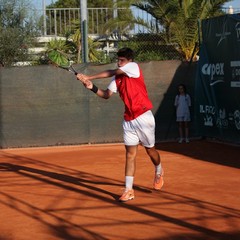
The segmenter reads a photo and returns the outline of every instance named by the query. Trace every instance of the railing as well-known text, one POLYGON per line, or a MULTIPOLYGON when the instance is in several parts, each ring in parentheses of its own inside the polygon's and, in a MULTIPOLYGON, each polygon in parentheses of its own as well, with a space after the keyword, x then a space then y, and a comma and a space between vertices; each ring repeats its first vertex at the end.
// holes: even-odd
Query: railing
MULTIPOLYGON (((131 34, 144 33, 154 33, 158 32, 161 27, 157 20, 152 16, 144 11, 139 9, 133 6, 130 10, 122 8, 114 9, 116 8, 88 8, 88 33, 91 35, 103 35, 109 33, 107 30, 112 29, 108 25, 112 19, 117 16, 126 15, 126 11, 128 11, 128 15, 132 15, 136 18, 142 19, 152 27, 150 29, 136 23, 131 25, 127 24, 118 27, 118 32, 123 33, 131 34)), ((40 12, 40 17, 44 20, 41 29, 41 35, 47 36, 50 35, 60 36, 64 36, 80 26, 80 8, 55 8, 51 9, 47 8, 44 13, 42 9, 40 12)), ((235 13, 240 13, 240 8, 222 8, 223 12, 232 14, 235 13)), ((111 30, 114 32, 114 29, 111 30)))
MULTIPOLYGON (((155 60, 178 59, 182 60, 185 56, 178 51, 178 44, 174 42, 167 44, 163 41, 160 34, 154 34, 161 32, 162 28, 158 20, 153 17, 142 10, 135 8, 128 9, 120 8, 88 8, 88 36, 91 37, 99 43, 98 48, 99 52, 104 52, 104 60, 98 60, 101 61, 113 61, 113 54, 119 47, 127 45, 134 48, 137 55, 136 60, 140 62, 143 61, 155 60), (133 19, 141 19, 148 23, 148 27, 135 23, 133 25, 133 19), (119 25, 111 25, 112 20, 117 17, 120 18, 119 25)), ((75 33, 78 28, 79 31, 81 24, 81 13, 80 8, 60 8, 50 9, 46 8, 44 12, 40 11, 40 16, 38 16, 44 20, 40 32, 44 43, 56 37, 65 37, 75 33)), ((223 14, 236 13, 240 12, 240 9, 229 10, 229 8, 223 8, 223 14)), ((196 49, 194 48, 191 59, 195 57, 196 49)), ((84 47, 82 52, 84 53, 84 47)))
MULTIPOLYGON (((142 10, 135 8, 128 9, 120 8, 116 9, 110 8, 88 8, 88 33, 92 35, 103 35, 109 33, 109 29, 111 30, 111 26, 108 25, 116 15, 117 10, 117 16, 122 16, 126 15, 126 10, 131 15, 138 18, 143 19, 148 22, 151 27, 152 27, 151 32, 156 31, 159 27, 156 19, 142 10)), ((42 35, 46 36, 51 35, 59 36, 63 36, 69 33, 75 29, 80 26, 80 8, 57 8, 49 9, 47 8, 44 14, 41 10, 42 14, 43 24, 42 23, 41 31, 42 35)), ((134 24, 126 23, 118 27, 118 31, 121 33, 135 34, 140 32, 143 33, 149 33, 149 29, 136 23, 134 24)), ((111 31, 114 32, 114 29, 111 31)))

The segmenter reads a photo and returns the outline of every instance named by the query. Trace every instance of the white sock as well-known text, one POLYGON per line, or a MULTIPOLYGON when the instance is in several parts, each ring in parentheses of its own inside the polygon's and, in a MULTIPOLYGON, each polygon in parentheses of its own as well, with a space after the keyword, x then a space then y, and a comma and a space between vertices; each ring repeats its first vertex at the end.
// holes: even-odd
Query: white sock
POLYGON ((155 166, 155 170, 156 174, 161 175, 162 173, 162 169, 161 162, 159 165, 155 166))
POLYGON ((133 176, 125 176, 125 185, 127 189, 131 190, 133 188, 133 184, 134 178, 133 176))

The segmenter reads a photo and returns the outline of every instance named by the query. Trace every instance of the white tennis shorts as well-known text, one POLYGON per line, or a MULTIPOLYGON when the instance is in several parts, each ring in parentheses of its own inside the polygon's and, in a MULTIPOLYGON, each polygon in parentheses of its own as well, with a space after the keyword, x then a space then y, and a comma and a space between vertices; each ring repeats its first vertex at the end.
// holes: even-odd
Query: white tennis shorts
POLYGON ((141 115, 135 119, 130 121, 125 121, 124 119, 123 124, 124 144, 128 146, 135 146, 139 144, 141 142, 143 146, 151 148, 155 145, 155 119, 153 115, 151 110, 149 110, 141 115))

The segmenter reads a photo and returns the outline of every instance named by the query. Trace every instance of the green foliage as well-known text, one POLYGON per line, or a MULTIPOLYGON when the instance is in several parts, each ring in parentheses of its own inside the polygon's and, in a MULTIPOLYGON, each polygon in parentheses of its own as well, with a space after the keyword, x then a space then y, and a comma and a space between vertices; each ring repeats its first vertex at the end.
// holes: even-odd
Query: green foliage
MULTIPOLYGON (((132 13, 130 9, 130 4, 124 0, 120 0, 116 1, 116 6, 113 0, 104 0, 100 1, 92 0, 87 0, 87 8, 95 8, 91 10, 93 11, 89 11, 88 18, 88 33, 97 33, 101 35, 109 35, 116 31, 120 31, 122 35, 123 33, 133 29, 134 23, 134 18, 132 13), (117 8, 117 16, 114 16, 114 9, 117 8)), ((80 8, 80 0, 59 0, 52 4, 47 7, 54 8, 80 8)), ((69 30, 71 27, 72 23, 66 22, 58 13, 57 18, 58 25, 62 22, 61 26, 65 26, 69 24, 69 30)), ((48 20, 49 21, 54 19, 54 13, 52 12, 48 20)), ((72 19, 74 19, 74 13, 70 10, 68 14, 72 16, 72 19)), ((74 32, 71 30, 69 31, 72 33, 74 32)))
MULTIPOLYGON (((80 6, 80 0, 59 0, 54 3, 55 4, 51 4, 47 7, 56 8, 79 8, 80 6)), ((87 7, 90 8, 109 8, 113 7, 113 0, 103 0, 99 1, 93 0, 87 0, 87 7)), ((124 0, 118 0, 117 3, 118 7, 126 6, 129 3, 124 0)))
MULTIPOLYGON (((156 1, 154 0, 139 1, 137 0, 130 0, 132 4, 140 9, 145 11, 157 19, 159 24, 159 33, 163 33, 163 39, 162 43, 171 44, 173 43, 176 44, 176 49, 182 56, 185 60, 189 61, 195 58, 198 51, 198 46, 196 49, 196 44, 198 41, 198 20, 220 15, 222 13, 221 8, 223 4, 229 1, 223 0, 213 0, 215 1, 207 0, 167 0, 169 1, 161 0, 156 1)), ((147 26, 147 23, 144 25, 147 26)))
POLYGON ((72 8, 79 7, 80 3, 80 1, 78 0, 59 0, 54 3, 47 6, 47 7, 52 8, 72 8))
MULTIPOLYGON (((47 49, 46 54, 48 59, 49 59, 53 62, 59 65, 64 65, 68 62, 65 62, 69 60, 75 63, 81 63, 81 56, 78 57, 78 53, 81 53, 81 43, 79 38, 77 37, 80 37, 79 32, 76 31, 76 34, 71 36, 71 40, 54 39, 47 44, 47 49), (64 60, 64 55, 66 56, 64 60)), ((104 59, 104 54, 96 49, 100 48, 99 47, 100 42, 96 42, 89 38, 88 39, 88 43, 89 53, 88 57, 90 62, 102 62, 104 59)))
POLYGON ((120 42, 118 46, 119 48, 124 47, 129 47, 135 50, 135 61, 139 62, 152 61, 150 60, 157 61, 175 59, 177 59, 175 58, 181 59, 181 55, 177 52, 174 45, 166 45, 161 43, 162 38, 161 35, 157 34, 139 34, 130 40, 124 42, 120 42))
MULTIPOLYGON (((146 61, 151 59, 158 60, 175 58, 177 55, 181 59, 189 61, 197 59, 196 55, 199 49, 198 44, 199 34, 199 28, 198 24, 199 20, 211 17, 217 16, 224 13, 220 10, 224 3, 229 2, 229 0, 157 0, 127 0, 129 1, 121 0, 114 1, 110 0, 97 1, 95 0, 88 0, 87 3, 88 8, 105 8, 123 7, 123 10, 118 9, 118 14, 115 19, 112 12, 106 15, 101 12, 101 18, 99 18, 104 20, 92 26, 89 24, 89 31, 95 32, 98 28, 98 34, 108 36, 112 33, 115 32, 123 34, 128 34, 133 28, 135 24, 141 25, 148 29, 150 33, 155 33, 151 35, 144 34, 145 39, 141 36, 137 36, 126 43, 119 43, 119 46, 127 45, 133 48, 137 54, 137 60, 146 61), (152 16, 156 19, 156 23, 148 22, 148 20, 133 16, 129 6, 134 6, 144 11, 152 16), (114 2, 117 4, 114 6, 114 2)), ((80 3, 79 0, 59 0, 50 7, 70 8, 69 7, 79 8, 80 3)), ((101 61, 105 59, 104 56, 95 51, 94 55, 101 61)), ((89 22, 93 22, 96 23, 95 15, 89 15, 89 22)), ((78 59, 81 48, 79 42, 75 42, 78 50, 78 59)), ((92 43, 90 47, 90 56, 95 47, 92 43)), ((95 62, 96 58, 91 57, 95 62)), ((107 61, 110 59, 108 56, 107 61)))
POLYGON ((67 57, 59 51, 55 50, 52 50, 48 52, 48 57, 50 60, 52 62, 58 65, 63 67, 66 66, 68 67, 69 65, 69 61, 67 57))
POLYGON ((72 48, 71 44, 68 43, 68 41, 59 39, 53 39, 55 40, 51 40, 47 45, 47 56, 50 61, 57 64, 58 65, 63 66, 65 65, 69 65, 69 59, 73 61, 72 56, 75 56, 73 55, 71 50, 72 48))
POLYGON ((32 19, 27 13, 27 3, 23 4, 23 0, 2 0, 0 7, 0 64, 4 66, 10 66, 14 63, 20 61, 25 61, 29 60, 28 47, 34 42, 33 39, 36 34, 32 19))

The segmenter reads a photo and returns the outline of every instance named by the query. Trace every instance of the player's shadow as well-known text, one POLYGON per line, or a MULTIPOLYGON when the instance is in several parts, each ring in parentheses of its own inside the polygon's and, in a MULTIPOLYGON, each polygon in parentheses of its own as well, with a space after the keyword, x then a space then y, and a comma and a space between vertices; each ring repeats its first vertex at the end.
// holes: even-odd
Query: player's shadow
MULTIPOLYGON (((119 197, 106 190, 96 187, 96 184, 113 185, 122 185, 118 182, 113 180, 107 179, 103 182, 102 177, 78 171, 73 173, 81 175, 83 177, 77 177, 66 174, 58 173, 40 169, 38 169, 4 162, 0 164, 0 171, 10 171, 15 173, 22 177, 32 180, 40 181, 47 184, 52 185, 93 198, 118 206, 124 209, 130 210, 146 216, 150 216, 155 219, 170 223, 182 227, 187 228, 209 236, 213 236, 220 240, 222 235, 226 240, 229 235, 215 231, 207 227, 202 226, 199 224, 192 223, 180 218, 179 219, 163 213, 152 210, 152 208, 147 208, 136 205, 122 204, 105 196, 106 194, 115 199, 119 197), (71 183, 68 185, 65 183, 71 183), (99 194, 100 193, 105 194, 103 195, 99 194)), ((83 231, 89 231, 82 226, 75 224, 64 218, 60 218, 51 211, 51 209, 42 209, 33 205, 29 202, 27 202, 23 199, 17 199, 13 194, 13 196, 6 193, 2 193, 8 200, 4 204, 10 207, 14 206, 17 211, 28 216, 32 214, 24 210, 26 208, 21 208, 18 206, 25 206, 33 210, 32 212, 40 214, 33 215, 36 219, 51 228, 55 235, 62 237, 65 239, 75 239, 68 230, 66 226, 67 224, 72 227, 79 228, 83 231), (59 224, 52 224, 47 222, 41 214, 54 218, 59 224)), ((178 195, 168 192, 164 192, 161 193, 164 199, 174 203, 179 202, 185 203, 189 205, 203 207, 210 210, 215 211, 215 208, 221 208, 222 214, 229 210, 224 207, 190 198, 182 195, 178 195)), ((97 237, 93 232, 88 232, 89 235, 97 237)), ((102 235, 97 239, 105 239, 102 235)), ((234 211, 231 215, 235 214, 234 211)), ((49 165, 45 165, 46 168, 49 165)))
MULTIPOLYGON (((98 176, 94 175, 93 176, 94 180, 90 180, 91 176, 88 174, 79 172, 84 177, 74 177, 69 175, 53 172, 20 165, 13 164, 7 163, 0 163, 0 171, 10 171, 15 172, 20 175, 40 181, 44 182, 48 184, 52 184, 65 189, 77 192, 85 192, 85 190, 81 190, 72 186, 63 184, 60 182, 69 183, 99 192, 109 195, 115 199, 118 197, 114 194, 110 192, 97 187, 95 186, 98 185, 108 185, 123 186, 119 183, 116 183, 108 181, 102 181, 102 178, 98 176), (57 182, 53 180, 58 180, 57 182)), ((89 195, 92 193, 88 193, 89 195)), ((100 195, 99 198, 101 198, 100 195)))
POLYGON ((188 144, 184 143, 180 144, 176 142, 163 142, 156 145, 156 148, 159 150, 171 152, 187 156, 196 159, 200 160, 214 163, 222 165, 236 168, 240 168, 240 161, 238 161, 239 157, 239 146, 228 145, 226 144, 216 142, 208 141, 203 139, 201 140, 194 140, 192 141, 188 144))
MULTIPOLYGON (((9 171, 18 173, 20 175, 27 177, 44 182, 48 184, 52 184, 65 189, 77 192, 86 193, 86 190, 81 190, 72 186, 67 186, 61 182, 73 184, 76 186, 84 187, 84 189, 90 189, 94 191, 109 195, 116 201, 120 196, 96 186, 105 185, 119 186, 123 187, 123 183, 114 182, 110 179, 105 179, 104 182, 102 177, 96 175, 92 175, 82 172, 78 172, 81 177, 77 177, 64 174, 30 167, 8 163, 0 163, 0 171, 9 171), (59 180, 57 182, 53 180, 59 180)), ((144 192, 151 193, 151 190, 144 188, 140 186, 136 186, 135 189, 144 192)), ((98 197, 95 193, 93 197, 98 197)), ((89 192, 88 195, 92 195, 89 192)))

